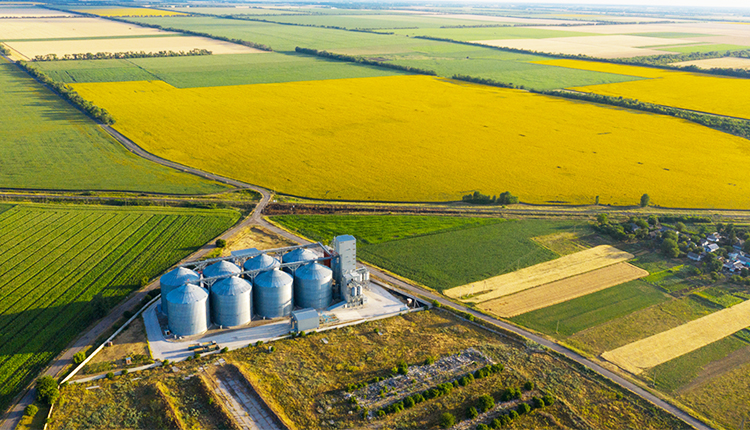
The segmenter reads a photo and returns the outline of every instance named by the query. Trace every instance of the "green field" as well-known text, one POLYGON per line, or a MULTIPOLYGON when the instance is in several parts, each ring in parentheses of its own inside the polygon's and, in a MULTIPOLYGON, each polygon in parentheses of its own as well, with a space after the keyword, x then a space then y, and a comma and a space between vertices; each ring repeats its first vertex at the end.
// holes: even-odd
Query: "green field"
POLYGON ((94 122, 15 66, 0 58, 0 85, 3 89, 3 95, 0 99, 0 113, 3 123, 0 133, 0 188, 71 190, 107 190, 189 194, 201 194, 226 190, 225 186, 155 164, 132 154, 102 130, 94 122))
POLYGON ((263 17, 258 19, 264 19, 269 21, 307 25, 338 27, 353 29, 393 29, 416 28, 439 28, 443 26, 473 25, 484 24, 484 21, 423 16, 412 14, 385 14, 381 15, 308 15, 263 17))
MULTIPOLYGON (((405 29, 393 30, 392 32, 396 34, 414 36, 426 36, 464 41, 490 40, 507 39, 540 39, 566 37, 579 37, 596 35, 592 33, 521 27, 474 27, 472 28, 433 28, 405 29)), ((474 21, 474 25, 481 24, 489 24, 485 21, 474 21)))
POLYGON ((629 33, 629 35, 645 37, 651 37, 672 39, 673 38, 685 38, 704 37, 708 37, 712 35, 708 34, 690 33, 674 32, 646 32, 642 33, 629 33))
POLYGON ((716 311, 719 308, 709 307, 703 303, 690 297, 678 299, 667 300, 652 306, 625 315, 581 331, 566 339, 567 342, 596 355, 673 328, 716 311))
POLYGON ((244 54, 185 57, 147 58, 120 60, 92 60, 49 62, 37 63, 37 66, 54 79, 65 83, 88 82, 112 82, 150 80, 162 80, 178 88, 255 84, 316 80, 389 76, 401 74, 399 71, 335 61, 294 54, 266 53, 268 54, 244 54))
POLYGON ((360 216, 356 225, 350 222, 351 217, 329 216, 319 217, 306 221, 300 221, 301 217, 274 217, 275 221, 293 230, 300 228, 309 237, 324 239, 337 234, 363 234, 358 247, 358 256, 362 259, 385 269, 440 291, 457 286, 513 271, 559 257, 559 255, 537 244, 531 238, 556 233, 587 230, 587 224, 579 221, 511 220, 504 222, 492 222, 488 225, 452 224, 447 231, 441 231, 433 221, 428 224, 397 224, 390 226, 391 222, 379 216, 360 216), (378 233, 386 221, 389 226, 385 233, 378 233), (387 237, 398 237, 403 239, 387 241, 387 237), (368 244, 366 240, 374 240, 374 244, 368 244))
POLYGON ((668 300, 669 296, 645 282, 637 280, 622 284, 559 304, 520 315, 510 319, 519 324, 556 337, 564 338, 589 328, 668 300))
POLYGON ((4 410, 12 399, 43 367, 96 318, 96 311, 89 301, 99 294, 105 308, 113 307, 138 287, 141 279, 154 277, 228 228, 238 220, 240 213, 229 210, 197 210, 89 207, 56 205, 19 205, 0 214, 0 287, 0 410, 4 410))
POLYGON ((168 9, 178 12, 192 13, 212 15, 295 15, 301 13, 294 10, 286 10, 252 7, 194 7, 177 7, 168 9))
POLYGON ((750 47, 746 46, 729 44, 710 44, 706 45, 686 46, 680 46, 669 48, 660 48, 660 50, 679 53, 706 52, 711 52, 716 51, 720 52, 725 51, 730 51, 743 50, 750 49, 750 47))
MULTIPOLYGON (((413 38, 400 35, 379 34, 313 27, 292 26, 268 23, 205 17, 183 18, 132 18, 136 21, 230 37, 265 44, 278 51, 291 52, 297 46, 353 55, 358 55, 392 62, 396 64, 434 70, 439 76, 448 77, 458 74, 487 78, 537 89, 548 89, 621 82, 642 79, 636 77, 535 64, 531 62, 551 59, 547 56, 505 52, 497 49, 413 38)), ((540 37, 553 30, 509 29, 520 36, 525 30, 540 37)), ((200 57, 189 57, 190 62, 200 57)))
POLYGON ((732 335, 662 364, 654 367, 644 372, 643 376, 656 381, 657 388, 664 391, 673 393, 696 378, 704 367, 712 362, 720 360, 735 351, 748 346, 748 341, 741 336, 732 335))

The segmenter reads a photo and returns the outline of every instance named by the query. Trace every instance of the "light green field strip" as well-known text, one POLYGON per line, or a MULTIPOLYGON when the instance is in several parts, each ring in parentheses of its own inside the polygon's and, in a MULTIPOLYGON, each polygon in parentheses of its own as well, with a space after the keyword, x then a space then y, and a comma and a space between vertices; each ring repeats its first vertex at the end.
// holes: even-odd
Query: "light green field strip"
POLYGON ((64 41, 87 40, 100 40, 123 39, 155 38, 172 37, 184 37, 184 34, 180 33, 159 33, 157 34, 123 36, 107 36, 85 37, 54 38, 45 38, 39 39, 35 38, 19 39, 10 39, 2 40, 2 42, 51 42, 64 41))
POLYGON ((719 340, 750 326, 750 300, 692 321, 672 329, 601 354, 603 358, 634 374, 640 374, 645 370, 683 355, 719 340))

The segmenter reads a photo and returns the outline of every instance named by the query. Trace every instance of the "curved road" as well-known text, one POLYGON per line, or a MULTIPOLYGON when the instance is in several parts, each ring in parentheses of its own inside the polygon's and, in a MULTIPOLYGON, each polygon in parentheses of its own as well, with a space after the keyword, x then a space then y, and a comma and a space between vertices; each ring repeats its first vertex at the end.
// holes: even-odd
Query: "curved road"
MULTIPOLYGON (((443 297, 427 291, 396 278, 373 267, 368 267, 373 275, 411 293, 418 294, 440 303, 468 313, 479 319, 530 339, 588 368, 657 406, 669 412, 694 428, 701 430, 713 430, 709 426, 686 413, 679 408, 661 399, 644 389, 565 347, 503 321, 488 316, 466 307, 451 302, 443 297)), ((242 188, 253 189, 261 194, 262 198, 252 213, 239 223, 217 238, 228 239, 249 225, 259 225, 277 234, 300 244, 311 243, 306 240, 273 225, 262 218, 263 210, 270 200, 271 192, 263 188, 184 166, 158 157, 145 151, 133 142, 109 126, 103 125, 101 127, 134 154, 163 165, 208 179, 242 188)), ((159 283, 155 281, 135 293, 128 299, 115 308, 55 359, 42 374, 57 377, 72 363, 72 358, 75 353, 88 347, 122 317, 124 312, 132 308, 142 300, 149 291, 156 289, 159 283)), ((0 430, 13 430, 22 417, 24 408, 34 400, 35 391, 31 385, 0 424, 0 430)), ((214 240, 186 258, 181 262, 198 259, 214 248, 214 240)))

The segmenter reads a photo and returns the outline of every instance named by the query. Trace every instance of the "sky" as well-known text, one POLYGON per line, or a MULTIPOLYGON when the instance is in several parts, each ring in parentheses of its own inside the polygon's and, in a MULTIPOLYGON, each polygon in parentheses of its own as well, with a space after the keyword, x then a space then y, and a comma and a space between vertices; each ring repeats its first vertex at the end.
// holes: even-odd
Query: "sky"
POLYGON ((750 10, 750 0, 651 0, 555 0, 501 0, 505 3, 524 3, 547 4, 574 4, 597 5, 639 6, 662 6, 685 7, 722 8, 741 8, 750 10))

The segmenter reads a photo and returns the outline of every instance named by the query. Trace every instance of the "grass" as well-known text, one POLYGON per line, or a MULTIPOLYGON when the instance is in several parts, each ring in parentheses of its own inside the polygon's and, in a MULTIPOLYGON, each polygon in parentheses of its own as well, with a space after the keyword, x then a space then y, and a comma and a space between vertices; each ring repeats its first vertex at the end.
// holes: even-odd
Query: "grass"
POLYGON ((728 292, 723 288, 717 286, 713 286, 691 293, 694 295, 710 302, 720 307, 727 308, 743 302, 744 300, 728 292))
POLYGON ((306 15, 263 17, 261 19, 278 22, 320 26, 332 26, 353 29, 372 29, 423 28, 438 28, 442 26, 459 25, 476 25, 482 23, 476 20, 421 16, 414 14, 384 14, 380 15, 306 15))
POLYGON ((237 54, 188 57, 146 58, 122 60, 91 60, 37 63, 37 66, 54 79, 65 83, 138 81, 159 79, 177 88, 206 87, 287 82, 313 80, 356 78, 399 75, 399 71, 326 60, 314 57, 291 54, 268 53, 264 54, 237 54))
POLYGON ((114 127, 149 152, 166 159, 269 188, 281 193, 313 198, 378 201, 455 201, 476 189, 489 195, 509 191, 526 203, 592 204, 599 195, 601 204, 633 205, 647 189, 653 204, 674 207, 746 207, 750 191, 732 184, 750 183, 750 171, 741 167, 750 159, 744 139, 671 117, 624 110, 519 91, 477 85, 425 76, 390 76, 374 78, 329 80, 256 85, 177 89, 160 81, 75 84, 71 85, 84 97, 107 109, 118 120, 114 127), (703 167, 708 157, 727 168, 697 178, 691 173, 703 167), (677 184, 691 182, 691 188, 677 192, 677 184), (258 157, 259 153, 285 156, 258 157), (667 157, 677 152, 681 157, 667 157))
POLYGON ((45 365, 97 317, 95 307, 89 304, 96 295, 101 296, 104 310, 114 306, 138 287, 143 278, 153 278, 228 228, 238 220, 239 212, 227 210, 197 210, 128 208, 114 209, 102 207, 73 206, 19 205, 0 214, 0 247, 5 250, 0 257, 0 276, 4 281, 0 289, 0 409, 4 409, 10 401, 45 365))
POLYGON ((668 296, 643 281, 637 280, 619 285, 562 303, 534 311, 511 318, 513 322, 556 337, 564 338, 584 330, 630 314, 637 311, 668 300, 668 296))
POLYGON ((674 393, 697 377, 705 366, 715 361, 720 360, 735 351, 748 346, 748 342, 737 336, 732 335, 669 361, 654 367, 644 372, 641 377, 654 381, 658 390, 674 393))
POLYGON ((617 348, 635 341, 649 337, 709 314, 717 310, 689 297, 679 299, 669 300, 660 300, 661 303, 633 312, 581 331, 568 338, 566 342, 597 355, 617 348))
POLYGON ((150 192, 181 194, 202 194, 225 190, 225 186, 212 182, 147 161, 129 152, 79 111, 42 86, 14 65, 0 59, 0 85, 3 89, 3 96, 0 100, 0 114, 3 118, 3 126, 0 132, 0 159, 2 163, 0 170, 0 188, 70 190, 108 190, 150 192))
POLYGON ((405 238, 446 232, 452 230, 489 225, 506 221, 498 218, 479 218, 428 216, 355 215, 285 215, 271 217, 272 220, 298 232, 310 239, 328 244, 334 236, 349 234, 354 236, 360 241, 360 245, 372 245, 405 238))
MULTIPOLYGON (((595 35, 594 33, 567 31, 551 30, 539 28, 515 27, 477 27, 475 28, 425 28, 393 30, 393 32, 400 35, 419 36, 426 36, 464 41, 494 40, 507 39, 538 39, 568 37, 582 37, 595 35)), ((481 22, 473 21, 473 25, 482 24, 491 24, 485 21, 481 22)), ((462 25, 457 23, 451 25, 462 25)))
POLYGON ((742 45, 726 44, 710 44, 706 45, 684 46, 670 47, 672 48, 660 48, 660 50, 679 53, 706 52, 713 52, 745 50, 750 48, 750 47, 742 45))
POLYGON ((644 32, 642 33, 629 33, 629 35, 645 37, 651 37, 671 39, 687 38, 702 37, 707 37, 711 35, 705 34, 695 33, 673 32, 644 32))

